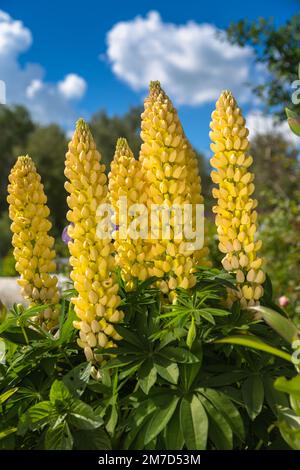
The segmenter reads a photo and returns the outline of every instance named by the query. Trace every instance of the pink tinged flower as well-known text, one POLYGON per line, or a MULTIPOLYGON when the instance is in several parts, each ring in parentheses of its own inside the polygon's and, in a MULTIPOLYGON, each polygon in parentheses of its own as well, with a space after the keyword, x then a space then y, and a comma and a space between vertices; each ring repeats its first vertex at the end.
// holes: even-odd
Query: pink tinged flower
POLYGON ((279 305, 282 307, 284 307, 288 305, 289 303, 289 299, 284 295, 280 297, 279 296, 278 302, 279 300, 279 305))

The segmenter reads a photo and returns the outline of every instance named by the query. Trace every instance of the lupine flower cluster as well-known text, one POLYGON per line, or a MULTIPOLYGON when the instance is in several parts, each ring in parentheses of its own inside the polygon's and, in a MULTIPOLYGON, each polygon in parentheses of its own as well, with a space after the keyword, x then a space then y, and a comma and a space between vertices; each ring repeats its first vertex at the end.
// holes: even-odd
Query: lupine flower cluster
POLYGON ((126 290, 131 291, 136 287, 137 280, 142 281, 146 280, 148 276, 148 270, 145 264, 145 259, 146 255, 145 251, 146 247, 142 237, 133 238, 132 234, 128 233, 128 228, 134 219, 126 209, 126 233, 122 234, 119 225, 123 222, 120 218, 122 212, 119 203, 122 197, 126 199, 127 209, 136 204, 142 204, 146 202, 145 182, 140 162, 135 159, 126 139, 120 138, 117 143, 114 158, 111 164, 111 170, 109 174, 109 189, 110 201, 114 210, 114 217, 113 221, 116 229, 113 235, 113 239, 115 239, 116 263, 120 268, 122 277, 125 283, 126 290))
POLYGON ((261 268, 263 261, 258 255, 261 245, 261 241, 255 239, 257 214, 255 210, 257 206, 257 200, 252 198, 255 189, 253 181, 255 176, 249 170, 253 160, 251 156, 247 154, 248 142, 248 131, 245 125, 245 120, 231 92, 223 91, 216 104, 216 108, 212 115, 210 138, 213 142, 210 147, 214 153, 211 164, 216 170, 212 171, 211 178, 217 186, 213 191, 213 195, 217 200, 217 204, 213 210, 216 214, 216 222, 219 240, 219 249, 225 255, 222 261, 223 267, 228 271, 235 272, 239 288, 239 296, 243 307, 251 306, 256 304, 263 295, 263 289, 262 285, 265 280, 265 274, 261 268))
POLYGON ((40 322, 46 329, 50 329, 56 325, 59 313, 58 301, 59 297, 57 286, 57 278, 49 273, 56 271, 54 240, 48 233, 52 223, 48 220, 49 210, 46 204, 47 200, 44 191, 40 176, 37 172, 34 164, 29 156, 20 156, 9 174, 8 196, 7 200, 9 204, 9 215, 12 221, 11 228, 13 234, 12 241, 16 263, 15 267, 20 276, 18 282, 21 287, 24 298, 29 301, 30 306, 49 304, 40 314, 38 318, 40 322))
MULTIPOLYGON (((69 224, 63 235, 70 252, 71 277, 76 293, 72 299, 77 319, 73 326, 79 330, 78 344, 83 350, 88 361, 101 362, 103 358, 98 350, 113 348, 121 338, 114 326, 123 320, 116 271, 118 267, 126 290, 133 291, 140 282, 152 277, 159 278, 155 283, 160 289, 163 302, 176 302, 176 288, 192 289, 196 282, 195 270, 197 266, 210 266, 209 253, 206 241, 202 247, 187 249, 187 235, 177 237, 178 229, 188 222, 195 229, 195 213, 178 221, 172 211, 175 206, 202 204, 201 183, 196 154, 186 137, 174 106, 158 82, 151 82, 149 95, 146 100, 141 125, 142 145, 138 161, 134 156, 126 140, 122 137, 118 140, 108 179, 90 130, 83 120, 79 120, 67 151, 65 169, 69 224), (98 207, 110 203, 113 209, 111 219, 114 229, 106 238, 98 235, 98 207), (146 235, 141 226, 138 237, 127 230, 134 220, 130 208, 135 203, 148 209, 146 220, 146 235), (154 224, 149 215, 154 204, 166 208, 171 215, 169 222, 170 235, 164 239, 165 220, 160 213, 154 224), (119 205, 122 197, 126 199, 126 232, 122 232, 122 212, 119 205), (159 233, 155 238, 153 230, 159 233)), ((211 163, 215 169, 210 176, 217 186, 212 190, 218 204, 214 207, 220 250, 224 255, 222 262, 224 269, 235 274, 239 293, 229 292, 227 302, 231 303, 238 297, 243 308, 257 304, 262 296, 265 276, 262 266, 263 260, 258 254, 262 243, 256 238, 257 201, 252 197, 254 192, 254 176, 249 170, 253 159, 248 154, 248 134, 242 114, 230 91, 225 91, 221 95, 212 114, 211 133, 213 157, 211 163)), ((57 325, 59 296, 56 277, 51 274, 56 268, 52 237, 48 233, 52 225, 48 219, 49 213, 41 180, 31 159, 27 157, 19 157, 10 174, 8 190, 9 212, 12 222, 14 253, 23 295, 33 305, 48 304, 38 317, 44 328, 51 329, 57 325)))
MULTIPOLYGON (((93 348, 97 346, 108 348, 115 345, 114 340, 121 339, 113 325, 123 319, 123 312, 118 310, 120 299, 118 295, 118 286, 114 273, 115 261, 112 255, 113 247, 110 238, 100 238, 97 234, 97 217, 96 213, 99 205, 107 201, 107 178, 105 174, 105 165, 101 164, 101 156, 97 149, 90 131, 85 122, 81 118, 78 122, 66 156, 65 176, 69 180, 65 183, 65 187, 68 192, 67 202, 70 209, 67 214, 67 218, 70 223, 68 233, 71 239, 68 244, 70 252, 71 278, 74 282, 74 287, 78 293, 77 297, 72 298, 79 321, 74 322, 74 327, 79 329, 79 336, 78 343, 84 350, 87 360, 94 360, 93 348)), ((101 361, 101 356, 95 358, 101 361)))
MULTIPOLYGON (((142 128, 141 137, 143 141, 140 154, 140 159, 146 182, 147 202, 149 209, 153 204, 164 205, 168 208, 191 203, 200 203, 204 200, 201 195, 201 182, 197 165, 196 157, 184 133, 176 111, 169 98, 161 88, 159 82, 151 82, 149 96, 145 101, 145 107, 142 117, 142 128)), ((168 294, 171 301, 176 297, 175 288, 179 287, 187 289, 195 285, 196 280, 193 274, 196 263, 206 263, 207 248, 203 248, 196 253, 185 250, 185 239, 176 238, 175 227, 175 218, 171 219, 171 234, 170 239, 155 239, 149 232, 148 244, 149 248, 146 252, 146 259, 149 275, 161 278, 159 285, 163 293, 168 294)), ((158 229, 162 232, 163 224, 161 217, 158 221, 158 229)))

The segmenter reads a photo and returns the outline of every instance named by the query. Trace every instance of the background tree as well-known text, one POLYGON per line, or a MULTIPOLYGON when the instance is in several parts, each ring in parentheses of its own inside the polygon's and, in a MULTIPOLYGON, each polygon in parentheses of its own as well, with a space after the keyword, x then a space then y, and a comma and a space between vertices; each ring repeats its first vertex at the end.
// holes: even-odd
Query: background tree
POLYGON ((48 200, 48 205, 50 209, 51 217, 53 224, 53 232, 56 237, 59 237, 65 225, 67 207, 66 204, 66 193, 64 189, 65 176, 64 175, 64 163, 67 146, 67 140, 64 131, 58 126, 54 124, 44 127, 37 127, 29 136, 26 147, 26 152, 31 156, 35 163, 42 178, 48 200))
POLYGON ((257 135, 250 141, 250 151, 253 158, 253 168, 255 176, 256 196, 260 202, 260 208, 262 212, 268 212, 277 204, 278 198, 279 200, 296 198, 296 194, 299 187, 300 170, 299 153, 299 149, 286 139, 279 133, 266 133, 257 135))
POLYGON ((138 157, 141 140, 139 135, 140 129, 140 116, 143 108, 135 107, 130 109, 127 113, 122 116, 115 116, 109 117, 105 111, 101 111, 92 116, 90 123, 91 129, 98 148, 102 155, 103 161, 107 166, 108 169, 113 157, 117 140, 120 136, 126 138, 136 158, 138 157))
MULTIPOLYGON (((24 152, 24 148, 26 145, 30 134, 34 129, 34 125, 29 113, 23 106, 8 107, 1 105, 0 108, 0 147, 1 163, 0 182, 1 192, 6 188, 8 175, 11 167, 14 163, 14 161, 19 151, 24 152)), ((0 201, 0 214, 7 208, 6 199, 1 193, 0 201)))
POLYGON ((254 91, 264 102, 267 108, 273 108, 274 112, 282 119, 286 118, 284 111, 285 105, 290 107, 291 95, 291 85, 293 81, 297 79, 298 64, 300 63, 300 13, 289 19, 285 24, 276 27, 272 19, 259 18, 258 20, 251 22, 244 19, 230 25, 228 29, 228 36, 231 41, 242 46, 248 45, 252 46, 255 52, 257 61, 265 66, 269 75, 263 84, 253 87, 254 91))

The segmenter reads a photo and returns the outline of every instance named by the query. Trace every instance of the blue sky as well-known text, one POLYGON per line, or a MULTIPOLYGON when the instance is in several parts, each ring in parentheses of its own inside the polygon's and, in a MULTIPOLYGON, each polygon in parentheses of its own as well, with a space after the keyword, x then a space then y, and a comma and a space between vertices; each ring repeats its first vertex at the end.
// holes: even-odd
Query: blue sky
POLYGON ((8 102, 18 101, 23 102, 30 108, 35 118, 43 122, 57 120, 67 129, 71 128, 73 120, 80 115, 88 118, 96 110, 105 109, 111 114, 117 113, 122 114, 131 106, 141 104, 146 92, 145 86, 149 78, 160 78, 167 92, 176 103, 187 134, 195 146, 207 152, 209 143, 207 136, 210 116, 216 91, 230 85, 240 101, 245 112, 250 114, 259 107, 244 85, 245 79, 256 80, 263 79, 263 73, 254 66, 251 50, 245 51, 227 49, 228 57, 224 59, 225 50, 220 50, 220 44, 211 37, 217 28, 223 30, 230 22, 243 18, 254 19, 259 16, 272 17, 278 25, 298 11, 299 3, 295 0, 271 0, 244 2, 239 0, 206 2, 196 1, 124 1, 104 2, 93 0, 56 0, 40 2, 33 0, 20 1, 0 0, 0 10, 8 14, 10 18, 2 16, 2 30, 0 17, 0 79, 6 80, 8 102), (8 43, 7 50, 3 45, 1 54, 1 34, 8 43), (22 24, 16 25, 16 20, 20 20, 22 24), (142 18, 136 21, 138 15, 142 18))

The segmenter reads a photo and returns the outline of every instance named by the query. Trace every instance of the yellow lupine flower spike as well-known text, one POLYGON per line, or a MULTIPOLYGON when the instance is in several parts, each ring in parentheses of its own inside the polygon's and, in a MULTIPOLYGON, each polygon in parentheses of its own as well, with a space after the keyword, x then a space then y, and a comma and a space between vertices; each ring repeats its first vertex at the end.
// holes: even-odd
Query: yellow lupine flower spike
POLYGON ((127 233, 134 216, 129 216, 129 210, 135 204, 146 203, 145 184, 140 162, 135 159, 131 150, 125 138, 119 138, 117 142, 114 158, 111 164, 111 170, 109 174, 109 198, 115 212, 114 222, 117 227, 114 236, 115 241, 114 244, 116 252, 116 263, 121 269, 121 274, 125 284, 126 290, 133 290, 136 286, 136 280, 144 281, 148 276, 148 271, 145 264, 145 251, 146 247, 143 239, 140 237, 136 239, 131 237, 130 233, 124 234, 119 232, 120 222, 120 208, 119 204, 122 198, 126 198, 126 207, 123 214, 127 219, 127 233))
POLYGON ((97 150, 91 133, 86 123, 81 118, 77 123, 76 129, 66 154, 65 175, 68 179, 64 186, 69 193, 67 200, 70 209, 67 214, 67 218, 70 222, 68 233, 72 240, 68 244, 71 256, 70 261, 72 268, 71 277, 79 296, 72 299, 79 321, 74 322, 74 327, 79 329, 78 345, 84 349, 87 360, 94 360, 101 361, 102 358, 93 353, 93 348, 98 346, 107 348, 115 346, 113 340, 121 339, 113 325, 123 319, 123 312, 117 310, 121 299, 118 295, 118 286, 115 276, 112 272, 115 267, 115 262, 112 255, 113 245, 109 237, 105 238, 97 236, 97 209, 103 203, 107 203, 107 179, 105 173, 105 165, 100 163, 102 157, 97 150))
POLYGON ((48 219, 49 210, 46 204, 47 200, 40 177, 33 162, 29 156, 20 156, 9 174, 8 196, 7 200, 9 204, 9 215, 12 221, 11 228, 13 234, 12 241, 16 263, 16 269, 20 276, 18 282, 22 289, 22 294, 29 302, 31 307, 42 304, 51 304, 52 307, 47 308, 39 314, 39 320, 46 329, 50 329, 56 325, 59 313, 59 307, 54 306, 59 302, 59 295, 57 287, 57 278, 49 273, 56 271, 55 252, 53 248, 54 240, 48 233, 52 225, 48 219))
POLYGON ((219 201, 213 210, 216 214, 216 223, 219 240, 219 248, 222 253, 226 254, 222 261, 223 267, 228 271, 235 272, 239 288, 239 295, 243 306, 245 307, 257 304, 263 293, 262 285, 265 279, 265 274, 261 268, 263 260, 258 256, 258 252, 261 247, 261 240, 255 241, 257 213, 255 209, 257 205, 257 201, 251 197, 254 191, 254 175, 249 171, 253 158, 247 154, 248 144, 248 131, 245 125, 245 120, 233 96, 230 91, 223 91, 216 104, 216 108, 212 115, 210 138, 213 142, 210 147, 214 153, 211 164, 216 170, 212 171, 211 176, 217 187, 213 189, 213 196, 219 201))
MULTIPOLYGON (((146 181, 147 202, 149 210, 155 204, 171 207, 177 204, 182 207, 183 203, 192 203, 195 195, 195 191, 201 189, 199 175, 195 169, 191 148, 184 133, 176 111, 171 101, 162 89, 159 82, 151 82, 149 95, 145 102, 142 117, 142 126, 141 136, 143 143, 141 147, 140 158, 146 181), (192 160, 193 166, 188 168, 192 160)), ((174 236, 175 226, 171 217, 171 239, 165 239, 161 238, 162 220, 158 222, 160 233, 159 239, 150 236, 148 241, 150 249, 147 254, 146 260, 149 266, 149 275, 164 278, 159 284, 163 293, 168 293, 178 287, 189 288, 195 284, 193 251, 183 252, 182 248, 184 240, 176 240, 174 236)), ((174 299, 174 293, 171 292, 170 299, 174 299)))

